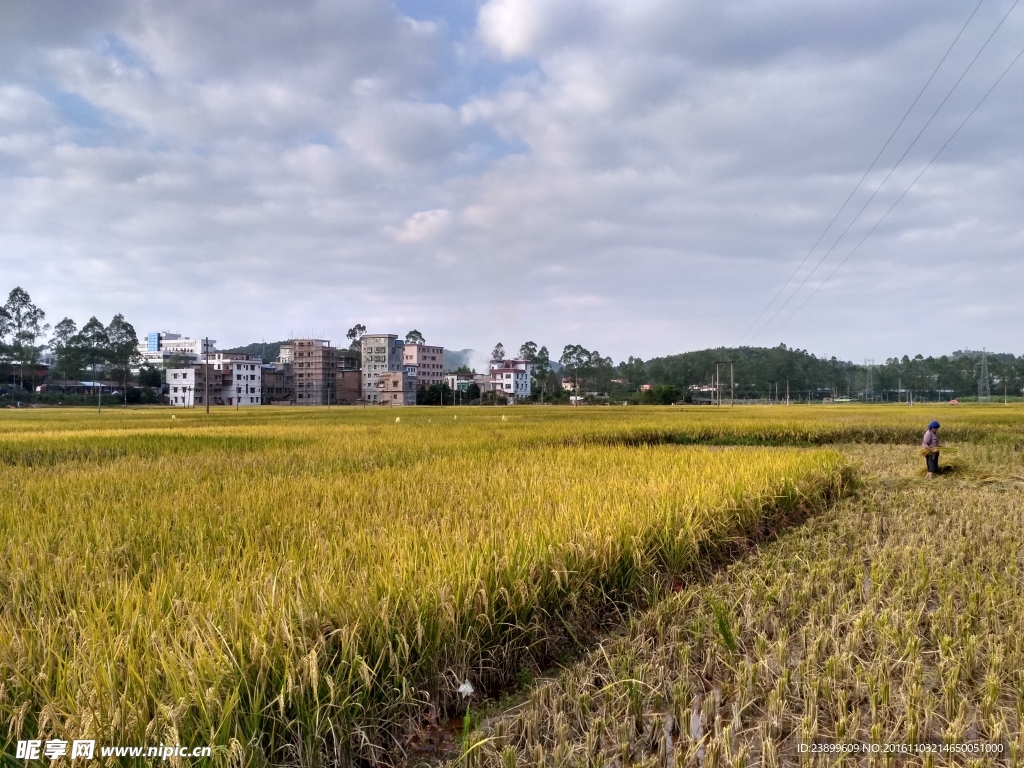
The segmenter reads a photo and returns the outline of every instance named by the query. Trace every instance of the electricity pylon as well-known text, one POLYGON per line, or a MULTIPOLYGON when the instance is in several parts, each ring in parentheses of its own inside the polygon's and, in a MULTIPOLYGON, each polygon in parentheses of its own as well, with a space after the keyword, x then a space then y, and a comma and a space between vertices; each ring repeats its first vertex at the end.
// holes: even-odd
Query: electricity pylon
POLYGON ((978 390, 978 402, 991 402, 990 380, 987 362, 987 351, 984 347, 979 367, 978 390))

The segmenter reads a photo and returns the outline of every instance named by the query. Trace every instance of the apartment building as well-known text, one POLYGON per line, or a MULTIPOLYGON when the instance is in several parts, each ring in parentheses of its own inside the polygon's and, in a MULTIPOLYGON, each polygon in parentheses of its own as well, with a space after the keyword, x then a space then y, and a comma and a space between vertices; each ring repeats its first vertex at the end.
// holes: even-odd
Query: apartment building
MULTIPOLYGON (((388 373, 404 373, 404 342, 395 334, 366 334, 361 337, 362 367, 362 396, 365 402, 377 404, 383 402, 382 396, 385 385, 381 377, 388 373)), ((388 394, 393 396, 396 392, 393 388, 388 394)), ((405 380, 399 389, 404 392, 405 380)), ((389 396, 389 401, 395 400, 389 396)))
POLYGON ((310 339, 296 339, 280 345, 279 358, 273 363, 263 367, 264 385, 263 397, 265 403, 282 405, 287 404, 318 405, 341 404, 355 404, 361 396, 361 383, 358 359, 347 349, 335 349, 328 340, 310 339))
POLYGON ((208 395, 210 405, 249 406, 262 404, 262 362, 259 358, 246 354, 216 352, 208 355, 206 362, 185 368, 167 369, 166 374, 169 401, 172 406, 182 407, 205 406, 208 395))
POLYGON ((488 375, 493 390, 503 392, 506 397, 514 401, 526 398, 531 394, 532 363, 518 359, 490 360, 488 375))
MULTIPOLYGON (((142 360, 141 364, 161 368, 172 358, 183 358, 190 363, 200 362, 204 354, 212 353, 215 348, 216 340, 212 339, 192 339, 167 331, 147 333, 145 341, 139 344, 137 348, 142 360)), ((134 372, 138 372, 137 367, 134 372)))
POLYGON ((417 379, 417 387, 423 389, 444 383, 444 348, 439 346, 432 346, 421 343, 406 343, 404 345, 403 360, 407 371, 414 366, 417 379))
POLYGON ((339 404, 356 404, 361 401, 362 395, 362 378, 361 371, 357 368, 337 370, 335 378, 335 386, 336 402, 339 404))
POLYGON ((399 371, 391 371, 381 374, 378 379, 378 403, 384 405, 398 406, 415 405, 416 401, 417 385, 416 376, 410 374, 404 370, 399 371))
POLYGON ((475 374, 459 373, 444 374, 443 381, 448 386, 451 391, 461 391, 465 392, 468 388, 475 380, 475 374))
POLYGON ((332 346, 329 340, 317 339, 296 339, 291 342, 292 367, 294 379, 295 402, 299 405, 327 405, 336 401, 335 386, 338 350, 332 346))
POLYGON ((295 403, 294 378, 291 364, 274 363, 262 366, 262 398, 264 404, 291 404, 295 403))
POLYGON ((196 372, 194 368, 185 368, 183 369, 171 369, 166 371, 166 378, 168 402, 171 406, 188 408, 193 407, 195 403, 196 372))

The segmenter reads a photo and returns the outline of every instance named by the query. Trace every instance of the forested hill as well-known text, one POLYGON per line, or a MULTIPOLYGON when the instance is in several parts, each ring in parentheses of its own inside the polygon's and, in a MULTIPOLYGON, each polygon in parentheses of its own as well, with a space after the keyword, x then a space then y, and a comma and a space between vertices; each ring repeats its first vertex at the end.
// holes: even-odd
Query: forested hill
POLYGON ((264 363, 274 361, 278 358, 281 345, 288 343, 286 340, 271 342, 257 342, 223 351, 234 353, 249 354, 261 358, 264 363))
MULTIPOLYGON (((806 396, 808 392, 822 393, 833 388, 840 396, 860 397, 868 386, 868 366, 834 358, 820 358, 806 351, 781 345, 773 348, 750 347, 709 349, 656 358, 647 361, 631 358, 618 366, 618 376, 634 387, 644 383, 688 389, 692 385, 710 384, 715 376, 715 361, 732 361, 737 397, 764 397, 777 386, 783 397, 788 380, 791 396, 806 396)), ((981 356, 981 351, 959 351, 937 358, 920 356, 885 359, 870 368, 871 391, 877 396, 897 399, 898 390, 912 390, 922 396, 968 397, 977 395, 981 356)), ((1002 395, 1004 382, 1009 395, 1024 395, 1024 358, 1005 353, 987 353, 987 365, 992 396, 1002 395)), ((719 366, 723 385, 728 387, 730 371, 726 363, 719 366)))

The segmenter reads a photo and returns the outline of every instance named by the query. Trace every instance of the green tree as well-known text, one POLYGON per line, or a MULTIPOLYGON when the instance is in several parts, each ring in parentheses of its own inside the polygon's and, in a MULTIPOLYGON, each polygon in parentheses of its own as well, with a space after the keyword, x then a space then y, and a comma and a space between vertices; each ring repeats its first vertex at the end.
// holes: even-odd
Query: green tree
POLYGON ((559 360, 566 374, 563 378, 570 378, 573 382, 573 387, 577 392, 586 386, 587 381, 595 375, 596 364, 606 362, 596 351, 592 352, 580 345, 566 345, 559 360))
POLYGON ((63 379, 63 390, 66 394, 67 379, 77 373, 80 363, 80 354, 75 342, 77 331, 77 324, 70 318, 66 317, 55 326, 49 345, 56 356, 57 368, 63 379))
POLYGON ((673 385, 659 385, 644 393, 643 401, 654 404, 670 405, 679 400, 682 395, 681 389, 673 385))
POLYGON ((11 355, 11 351, 8 338, 11 330, 11 323, 10 318, 4 306, 0 305, 0 360, 4 365, 4 376, 0 380, 0 384, 5 383, 10 379, 8 363, 11 355))
POLYGON ((627 380, 629 388, 633 390, 638 390, 642 384, 647 383, 647 371, 644 362, 641 358, 630 356, 627 361, 619 364, 618 371, 620 377, 627 380))
POLYGON ((586 362, 586 368, 589 379, 595 389, 599 391, 607 392, 611 387, 611 380, 614 375, 613 360, 609 357, 603 357, 597 350, 593 350, 589 355, 586 362))
POLYGON ((563 379, 570 379, 573 383, 573 389, 575 393, 579 388, 579 382, 581 371, 585 360, 585 356, 589 357, 589 352, 579 345, 566 345, 559 359, 563 369, 563 379))
POLYGON ((355 349, 359 347, 361 338, 366 332, 366 326, 358 323, 347 331, 346 336, 349 340, 351 349, 355 349))
POLYGON ((425 338, 421 332, 415 329, 413 329, 406 334, 405 341, 408 344, 421 344, 425 342, 425 338))
POLYGON ((163 362, 164 369, 175 369, 186 368, 195 362, 193 357, 187 354, 176 354, 178 353, 168 355, 163 362))
POLYGON ((162 369, 149 365, 145 365, 140 368, 138 378, 140 385, 154 389, 159 389, 164 382, 165 375, 162 369))
POLYGON ((541 346, 536 355, 534 361, 533 371, 535 380, 539 385, 541 393, 541 402, 546 394, 553 378, 553 374, 551 366, 550 354, 546 346, 541 346))
POLYGON ((436 383, 427 388, 420 389, 417 393, 417 405, 426 405, 437 406, 446 404, 452 404, 453 400, 452 392, 447 383, 437 384, 436 383))
POLYGON ((349 341, 349 348, 352 353, 357 359, 360 369, 362 366, 362 359, 361 338, 366 332, 366 326, 358 323, 347 331, 346 336, 349 341))
POLYGON ((8 354, 19 366, 19 385, 24 388, 24 372, 26 367, 30 368, 30 381, 34 384, 34 374, 39 355, 44 347, 35 343, 49 330, 50 326, 43 323, 45 312, 33 303, 29 294, 20 287, 16 287, 9 294, 4 310, 10 342, 8 346, 8 354))
POLYGON ((532 376, 532 391, 531 396, 535 398, 539 395, 543 401, 543 383, 548 372, 550 364, 546 347, 538 349, 538 345, 532 341, 522 343, 518 353, 519 358, 531 364, 532 376))
POLYGON ((491 356, 492 360, 504 360, 505 356, 505 351, 502 343, 498 342, 492 351, 491 356))
POLYGON ((137 334, 133 326, 119 313, 113 317, 106 329, 108 346, 107 359, 111 364, 113 373, 120 374, 125 406, 127 405, 127 396, 128 384, 133 364, 141 361, 141 356, 138 350, 138 341, 137 334))
POLYGON ((74 343, 81 352, 83 362, 92 375, 98 391, 98 410, 102 410, 102 384, 101 375, 109 353, 110 346, 106 327, 93 315, 74 338, 74 343))

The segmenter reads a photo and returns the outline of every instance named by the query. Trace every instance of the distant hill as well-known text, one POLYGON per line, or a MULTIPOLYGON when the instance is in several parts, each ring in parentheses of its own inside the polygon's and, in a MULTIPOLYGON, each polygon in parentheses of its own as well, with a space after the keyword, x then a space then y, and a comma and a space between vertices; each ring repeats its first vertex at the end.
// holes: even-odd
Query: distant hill
POLYGON ((980 361, 984 353, 989 361, 1006 362, 1013 362, 1016 358, 1012 353, 1002 353, 984 352, 981 350, 956 350, 949 356, 954 360, 961 358, 965 358, 976 361, 980 361))
MULTIPOLYGON (((226 352, 248 354, 262 358, 264 363, 276 361, 279 356, 280 347, 291 340, 282 340, 273 342, 255 342, 247 345, 224 350, 226 352)), ((347 347, 341 348, 347 350, 347 347)))
MULTIPOLYGON (((909 389, 917 395, 941 399, 972 397, 977 394, 980 352, 960 351, 939 357, 908 356, 879 360, 871 367, 835 358, 820 358, 806 351, 781 345, 772 348, 750 347, 709 349, 644 360, 632 359, 617 366, 616 374, 634 388, 641 383, 672 385, 684 390, 694 385, 708 385, 714 379, 717 361, 732 361, 736 395, 743 397, 766 397, 777 392, 782 396, 788 387, 793 397, 832 390, 839 394, 857 397, 869 391, 872 396, 893 400, 903 398, 909 389)), ((992 392, 1001 391, 1005 383, 1008 395, 1024 394, 1024 359, 1011 354, 989 352, 988 367, 992 392)), ((719 375, 726 390, 730 385, 730 365, 719 364, 719 375)))
POLYGON ((475 351, 471 349, 454 350, 444 349, 444 361, 443 363, 445 372, 452 372, 464 365, 468 367, 472 368, 472 363, 471 361, 475 351))
POLYGON ((285 344, 289 340, 283 340, 272 342, 258 342, 239 347, 232 348, 224 351, 234 353, 248 354, 261 358, 265 363, 274 361, 278 358, 281 345, 285 344))

